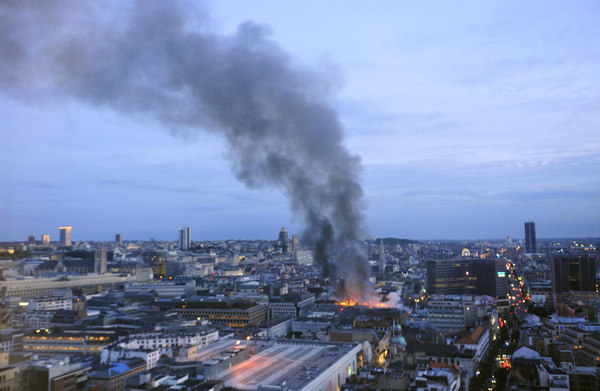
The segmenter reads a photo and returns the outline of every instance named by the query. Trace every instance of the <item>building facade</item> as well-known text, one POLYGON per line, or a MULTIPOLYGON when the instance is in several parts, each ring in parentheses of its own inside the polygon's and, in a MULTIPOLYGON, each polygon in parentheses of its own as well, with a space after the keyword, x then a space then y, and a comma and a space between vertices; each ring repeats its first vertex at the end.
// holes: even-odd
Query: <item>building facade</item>
POLYGON ((553 255, 551 263, 552 287, 552 292, 558 294, 573 291, 596 292, 596 256, 591 254, 577 255, 553 255))
POLYGON ((427 261, 427 289, 430 294, 486 295, 496 298, 501 297, 505 298, 507 293, 508 285, 506 275, 506 261, 500 258, 491 260, 475 258, 466 259, 462 258, 453 260, 431 260, 427 261))
POLYGON ((216 325, 221 325, 232 328, 243 328, 247 326, 256 326, 265 321, 266 321, 267 305, 250 303, 246 304, 236 303, 192 302, 187 302, 189 303, 176 310, 185 320, 194 320, 205 319, 216 325))

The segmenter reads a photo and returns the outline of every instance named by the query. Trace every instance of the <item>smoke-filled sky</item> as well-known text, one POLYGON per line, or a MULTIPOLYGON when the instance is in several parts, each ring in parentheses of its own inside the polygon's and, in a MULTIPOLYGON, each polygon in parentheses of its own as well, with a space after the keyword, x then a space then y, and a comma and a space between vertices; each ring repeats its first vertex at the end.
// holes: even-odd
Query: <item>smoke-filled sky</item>
MULTIPOLYGON (((249 21, 267 37, 311 85, 310 96, 337 111, 348 159, 360 155, 366 235, 412 238, 523 238, 523 221, 535 221, 538 237, 600 236, 600 44, 600 5, 596 2, 421 2, 217 1, 199 7, 195 2, 181 3, 187 30, 231 40, 238 34, 240 24, 249 21)), ((111 240, 118 231, 127 239, 176 239, 178 227, 191 226, 193 240, 236 238, 275 238, 281 226, 298 233, 304 229, 305 217, 290 210, 289 189, 271 183, 248 189, 230 148, 231 137, 208 131, 197 132, 164 125, 171 111, 161 110, 162 115, 148 115, 145 108, 127 102, 129 95, 98 94, 98 85, 69 84, 72 74, 60 75, 69 92, 54 92, 56 81, 48 82, 35 62, 24 78, 7 71, 5 57, 0 94, 0 240, 25 240, 27 235, 48 233, 57 240, 59 225, 72 225, 74 240, 111 240)), ((47 11, 48 25, 57 20, 55 36, 85 37, 92 46, 109 42, 112 35, 86 34, 67 8, 47 11)), ((119 30, 125 17, 119 1, 101 11, 101 24, 119 30)), ((160 71, 162 65, 149 56, 135 61, 148 65, 144 78, 160 71)), ((145 46, 153 37, 137 33, 130 47, 145 46)), ((34 34, 31 40, 31 53, 47 43, 34 34)), ((15 18, 5 13, 0 31, 15 18)), ((150 107, 161 100, 148 90, 150 107)), ((4 45, 3 55, 12 49, 4 45)))

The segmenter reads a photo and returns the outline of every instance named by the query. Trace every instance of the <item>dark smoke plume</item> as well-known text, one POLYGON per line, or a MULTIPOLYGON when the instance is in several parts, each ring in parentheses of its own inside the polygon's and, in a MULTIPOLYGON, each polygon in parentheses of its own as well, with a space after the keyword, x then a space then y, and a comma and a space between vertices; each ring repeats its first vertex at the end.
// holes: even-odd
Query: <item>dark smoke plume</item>
POLYGON ((130 115, 151 117, 160 120, 171 132, 187 134, 201 129, 223 134, 230 146, 228 154, 234 174, 249 187, 273 186, 281 189, 289 199, 292 209, 303 218, 305 228, 304 239, 316 247, 316 260, 322 267, 326 276, 338 282, 338 295, 361 297, 364 281, 369 273, 363 250, 359 244, 362 227, 362 190, 357 178, 361 167, 359 158, 349 153, 343 144, 343 128, 329 102, 329 86, 325 78, 296 66, 288 54, 271 39, 265 26, 244 22, 232 36, 223 36, 210 31, 206 16, 199 12, 188 19, 174 2, 141 1, 137 3, 80 2, 5 0, 0 3, 0 86, 4 92, 25 99, 42 96, 80 100, 130 115))

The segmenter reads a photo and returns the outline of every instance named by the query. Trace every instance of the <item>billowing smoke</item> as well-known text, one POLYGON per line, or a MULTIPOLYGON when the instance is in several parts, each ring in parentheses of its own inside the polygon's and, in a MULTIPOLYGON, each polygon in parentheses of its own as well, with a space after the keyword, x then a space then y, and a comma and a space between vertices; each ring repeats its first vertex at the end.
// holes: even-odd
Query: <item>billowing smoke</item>
POLYGON ((289 199, 293 211, 301 216, 305 225, 304 239, 316 248, 316 260, 337 287, 339 296, 362 296, 363 282, 369 274, 368 265, 359 241, 362 229, 362 190, 358 180, 361 161, 346 149, 343 143, 343 129, 330 103, 331 85, 326 77, 297 66, 289 55, 271 39, 267 28, 250 22, 240 25, 235 34, 224 36, 210 31, 207 16, 196 8, 189 18, 172 2, 141 1, 137 3, 78 2, 6 0, 0 3, 0 86, 4 92, 26 100, 34 96, 74 99, 131 115, 156 118, 175 134, 187 134, 201 130, 218 132, 226 138, 230 147, 228 153, 234 174, 249 187, 273 186, 282 190, 289 199))

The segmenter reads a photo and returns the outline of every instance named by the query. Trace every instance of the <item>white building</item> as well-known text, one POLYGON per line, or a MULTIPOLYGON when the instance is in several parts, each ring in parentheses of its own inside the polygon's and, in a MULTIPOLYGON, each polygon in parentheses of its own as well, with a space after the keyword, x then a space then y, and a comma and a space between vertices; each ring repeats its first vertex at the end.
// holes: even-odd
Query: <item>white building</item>
POLYGON ((196 332, 168 332, 170 331, 133 334, 126 339, 118 343, 119 347, 125 349, 160 349, 161 353, 171 351, 176 348, 182 347, 195 346, 199 347, 207 345, 219 339, 219 332, 215 328, 196 332))
POLYGON ((270 319, 273 319, 285 317, 290 317, 294 319, 304 316, 313 308, 315 302, 315 298, 314 294, 303 293, 305 294, 291 294, 283 296, 278 299, 273 299, 268 306, 269 315, 270 319))
POLYGON ((72 310, 72 299, 69 297, 43 297, 41 298, 31 299, 26 307, 27 311, 32 311, 36 310, 45 311, 68 310, 72 310))
POLYGON ((473 376, 472 369, 474 367, 476 368, 485 356, 488 350, 490 337, 489 336, 489 330, 483 326, 477 326, 469 336, 458 339, 455 343, 460 352, 474 352, 472 360, 473 364, 471 367, 467 366, 466 368, 470 376, 473 376))
POLYGON ((147 369, 155 368, 160 357, 160 349, 126 349, 120 348, 115 344, 110 346, 102 348, 101 353, 101 363, 105 364, 118 361, 127 358, 142 358, 147 364, 147 369))

